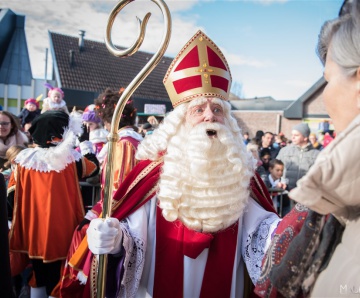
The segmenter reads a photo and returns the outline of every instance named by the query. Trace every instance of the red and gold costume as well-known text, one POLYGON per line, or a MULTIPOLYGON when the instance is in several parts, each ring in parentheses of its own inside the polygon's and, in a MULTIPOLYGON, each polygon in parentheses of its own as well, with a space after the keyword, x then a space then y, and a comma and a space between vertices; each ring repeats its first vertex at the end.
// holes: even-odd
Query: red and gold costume
MULTIPOLYGON (((127 176, 135 166, 137 162, 135 158, 135 154, 138 146, 142 139, 141 135, 135 132, 132 128, 128 127, 124 127, 119 130, 119 139, 116 144, 115 153, 113 160, 113 193, 115 193, 119 187, 123 182, 127 176)), ((102 206, 104 194, 104 188, 106 185, 105 180, 106 176, 106 172, 107 156, 105 156, 104 164, 101 175, 101 199, 91 210, 95 215, 99 216, 102 210, 102 206)), ((105 148, 107 154, 107 144, 105 148)))

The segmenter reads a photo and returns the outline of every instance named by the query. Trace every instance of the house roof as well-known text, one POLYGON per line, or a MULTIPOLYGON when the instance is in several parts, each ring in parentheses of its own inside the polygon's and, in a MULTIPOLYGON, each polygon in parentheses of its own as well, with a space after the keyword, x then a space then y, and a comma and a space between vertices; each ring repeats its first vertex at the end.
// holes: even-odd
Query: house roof
POLYGON ((233 109, 235 110, 250 111, 260 110, 261 111, 278 111, 286 109, 289 105, 293 103, 295 101, 287 100, 274 100, 272 97, 268 96, 270 97, 261 97, 245 99, 235 100, 230 100, 230 104, 231 104, 233 109))
POLYGON ((9 9, 1 9, 0 14, 0 83, 6 84, 23 85, 31 86, 32 75, 24 27, 25 23, 25 16, 17 15, 9 9))
POLYGON ((284 111, 284 117, 289 118, 297 119, 301 119, 304 117, 303 112, 305 102, 314 97, 314 95, 322 90, 326 84, 324 77, 322 77, 312 86, 300 97, 294 102, 286 109, 284 111))
MULTIPOLYGON (((99 93, 103 92, 105 88, 109 87, 115 90, 125 87, 131 82, 151 58, 153 54, 141 51, 139 51, 130 57, 124 58, 119 58, 112 55, 105 46, 105 43, 83 39, 83 47, 81 51, 79 49, 79 37, 73 37, 49 31, 50 47, 55 67, 55 77, 60 87, 70 89, 88 91, 99 93)), ((162 82, 166 72, 173 58, 167 57, 163 57, 160 62, 132 95, 137 98, 152 99, 159 101, 164 101, 169 102, 168 95, 162 82)), ((117 46, 120 50, 124 48, 117 46)))

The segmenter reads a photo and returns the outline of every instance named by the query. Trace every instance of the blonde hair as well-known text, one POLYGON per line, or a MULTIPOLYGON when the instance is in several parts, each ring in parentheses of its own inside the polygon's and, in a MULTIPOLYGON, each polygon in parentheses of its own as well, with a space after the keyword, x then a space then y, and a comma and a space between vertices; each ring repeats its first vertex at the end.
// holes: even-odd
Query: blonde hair
POLYGON ((5 169, 6 168, 10 168, 11 166, 11 162, 15 159, 19 152, 25 149, 26 149, 26 147, 21 145, 14 145, 10 147, 9 147, 6 152, 6 156, 5 154, 7 160, 4 164, 5 169))

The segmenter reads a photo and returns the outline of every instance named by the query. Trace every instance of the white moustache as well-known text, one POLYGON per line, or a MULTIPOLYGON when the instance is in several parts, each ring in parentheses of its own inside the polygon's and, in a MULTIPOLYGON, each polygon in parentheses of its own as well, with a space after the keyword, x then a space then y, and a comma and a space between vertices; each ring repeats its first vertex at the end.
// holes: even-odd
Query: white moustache
POLYGON ((204 122, 202 122, 193 127, 189 128, 190 132, 189 136, 191 137, 196 136, 204 137, 205 136, 212 138, 216 138, 218 137, 220 132, 229 131, 228 127, 220 123, 204 122))

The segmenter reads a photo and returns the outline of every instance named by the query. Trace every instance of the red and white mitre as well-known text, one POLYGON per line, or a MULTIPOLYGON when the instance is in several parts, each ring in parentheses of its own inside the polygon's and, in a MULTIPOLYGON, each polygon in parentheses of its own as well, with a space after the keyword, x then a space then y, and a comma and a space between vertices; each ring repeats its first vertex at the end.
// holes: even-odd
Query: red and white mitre
POLYGON ((220 98, 224 100, 228 100, 229 96, 232 78, 228 64, 223 54, 213 41, 201 31, 199 30, 186 44, 172 62, 164 78, 163 82, 173 105, 175 107, 182 103, 190 101, 195 98, 203 96, 220 98))

